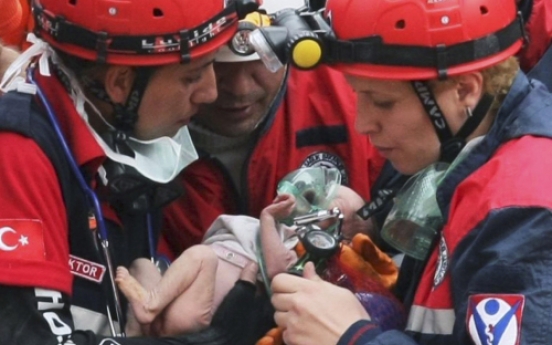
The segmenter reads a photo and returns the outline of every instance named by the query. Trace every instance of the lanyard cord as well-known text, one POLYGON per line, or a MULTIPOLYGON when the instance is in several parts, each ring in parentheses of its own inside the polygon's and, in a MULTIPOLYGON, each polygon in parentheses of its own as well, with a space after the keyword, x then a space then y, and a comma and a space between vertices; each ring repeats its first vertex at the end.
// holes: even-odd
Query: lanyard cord
POLYGON ((29 70, 29 77, 31 82, 36 86, 37 94, 41 102, 44 106, 49 119, 67 158, 71 169, 79 184, 79 185, 87 197, 88 201, 92 207, 95 218, 96 217, 99 234, 101 240, 107 240, 108 238, 104 219, 99 200, 96 194, 84 179, 83 175, 79 169, 75 159, 71 150, 68 146, 63 134, 57 121, 57 119, 51 106, 42 92, 39 86, 35 81, 33 75, 33 70, 29 70))
POLYGON ((109 246, 106 226, 98 197, 91 187, 87 184, 66 141, 53 110, 51 106, 33 77, 34 69, 29 69, 28 73, 31 83, 35 85, 38 96, 45 109, 49 119, 62 147, 74 175, 92 207, 91 212, 96 219, 96 224, 104 255, 106 260, 108 273, 110 279, 110 283, 113 296, 115 309, 117 318, 121 332, 118 335, 115 330, 113 321, 110 312, 109 307, 107 307, 107 311, 111 329, 114 336, 120 335, 124 336, 123 324, 123 314, 121 305, 114 279, 114 269, 109 252, 109 246))
POLYGON ((268 297, 272 297, 272 293, 270 281, 268 275, 267 269, 261 242, 261 235, 259 231, 255 237, 256 245, 257 249, 256 250, 256 255, 259 268, 259 272, 263 281, 268 297))
POLYGON ((154 244, 155 242, 153 236, 153 224, 151 211, 147 211, 146 215, 146 219, 148 236, 148 247, 151 261, 155 264, 157 259, 156 250, 154 244))

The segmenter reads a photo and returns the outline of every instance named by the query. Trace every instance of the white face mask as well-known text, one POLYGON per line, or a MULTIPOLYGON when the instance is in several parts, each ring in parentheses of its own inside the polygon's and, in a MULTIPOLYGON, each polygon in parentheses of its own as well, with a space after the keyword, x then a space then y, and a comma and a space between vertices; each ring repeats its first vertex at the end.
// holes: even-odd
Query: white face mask
POLYGON ((50 76, 49 59, 67 76, 70 83, 71 91, 70 96, 80 116, 84 119, 97 142, 103 149, 107 157, 114 161, 133 167, 143 176, 152 181, 160 183, 167 183, 174 179, 185 167, 197 159, 198 155, 193 144, 187 127, 181 127, 174 137, 161 137, 156 139, 144 141, 131 137, 127 138, 127 144, 135 152, 135 158, 115 152, 88 123, 88 115, 85 110, 85 104, 89 105, 106 124, 113 129, 111 125, 107 123, 101 114, 91 102, 85 96, 80 85, 72 72, 63 65, 58 57, 48 44, 37 38, 30 33, 26 39, 34 44, 13 62, 5 74, 0 85, 4 91, 15 90, 32 94, 36 93, 35 86, 26 82, 20 75, 22 71, 33 57, 41 55, 38 65, 40 74, 44 76, 50 76))
POLYGON ((97 141, 109 159, 133 167, 143 176, 150 180, 160 183, 167 183, 174 179, 185 167, 197 159, 198 155, 193 144, 187 127, 182 127, 174 137, 161 137, 156 139, 144 141, 130 137, 126 140, 128 145, 134 152, 136 157, 132 157, 116 152, 94 131, 93 134, 97 141))

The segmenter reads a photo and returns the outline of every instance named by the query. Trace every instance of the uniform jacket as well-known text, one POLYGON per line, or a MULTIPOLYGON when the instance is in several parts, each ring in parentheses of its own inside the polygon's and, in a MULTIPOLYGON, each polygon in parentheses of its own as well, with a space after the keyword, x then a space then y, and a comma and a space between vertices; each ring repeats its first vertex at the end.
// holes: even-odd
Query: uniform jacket
POLYGON ((342 172, 342 183, 353 188, 367 201, 370 196, 370 188, 383 164, 383 159, 373 150, 368 138, 355 132, 356 97, 342 75, 326 67, 307 72, 290 69, 286 89, 282 90, 272 107, 257 143, 246 162, 243 178, 245 189, 238 194, 227 173, 220 162, 206 155, 185 169, 180 177, 185 187, 184 196, 169 206, 165 212, 164 237, 170 247, 169 251, 175 256, 191 245, 201 242, 204 233, 219 214, 240 214, 258 217, 262 209, 271 203, 275 196, 278 182, 288 173, 301 167, 318 166, 336 167, 342 172))
POLYGON ((520 72, 504 102, 491 129, 481 142, 448 175, 438 189, 437 199, 446 221, 436 244, 425 264, 408 259, 401 268, 399 285, 409 311, 406 332, 392 331, 382 333, 376 325, 367 321, 360 321, 351 326, 338 344, 535 344, 552 342, 552 332, 549 315, 552 308, 552 242, 548 240, 552 235, 552 180, 549 176, 552 166, 552 159, 548 153, 552 151, 552 97, 540 82, 528 79, 520 72))
MULTIPOLYGON (((113 296, 110 288, 106 261, 94 241, 95 233, 89 227, 90 203, 79 184, 45 111, 37 96, 15 92, 10 92, 0 98, 0 163, 2 173, 0 191, 0 303, 0 337, 8 344, 98 344, 101 340, 95 334, 109 334, 106 315, 106 307, 113 296)), ((59 122, 61 131, 87 184, 95 185, 95 173, 105 157, 83 120, 76 112, 60 81, 55 76, 44 77, 37 74, 35 77, 59 122)), ((128 266, 135 257, 148 256, 148 247, 145 217, 126 214, 103 205, 113 268, 121 265, 128 266), (133 232, 123 231, 123 224, 133 232)), ((111 307, 111 313, 115 316, 115 309, 111 307)))

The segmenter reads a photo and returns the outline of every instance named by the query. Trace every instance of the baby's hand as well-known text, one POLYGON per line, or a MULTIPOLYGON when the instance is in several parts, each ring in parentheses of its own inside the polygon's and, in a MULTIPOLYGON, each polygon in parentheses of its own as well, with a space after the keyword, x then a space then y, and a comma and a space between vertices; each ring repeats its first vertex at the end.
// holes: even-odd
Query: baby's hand
POLYGON ((261 213, 261 222, 265 221, 276 220, 280 220, 289 216, 292 212, 296 205, 296 200, 292 195, 288 194, 281 194, 274 199, 272 204, 263 209, 261 213))
MULTIPOLYGON (((295 252, 287 248, 284 243, 285 238, 282 237, 282 232, 278 230, 279 226, 275 220, 287 218, 292 212, 295 206, 295 199, 292 195, 286 194, 281 194, 275 198, 273 204, 268 206, 261 212, 260 219, 260 227, 261 249, 264 257, 266 268, 266 274, 270 280, 276 274, 286 271, 289 266, 297 260, 295 252)), ((280 230, 285 231, 281 227, 280 230)))

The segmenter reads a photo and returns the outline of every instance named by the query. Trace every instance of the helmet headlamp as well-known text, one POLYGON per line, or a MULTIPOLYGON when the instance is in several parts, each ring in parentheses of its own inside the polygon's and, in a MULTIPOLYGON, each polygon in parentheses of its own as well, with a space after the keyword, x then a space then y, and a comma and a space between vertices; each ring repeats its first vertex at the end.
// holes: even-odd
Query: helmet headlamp
POLYGON ((274 73, 275 72, 282 68, 284 64, 281 62, 280 57, 278 57, 274 49, 260 29, 258 29, 249 34, 249 41, 265 65, 268 70, 274 73))
POLYGON ((240 56, 247 56, 255 53, 255 51, 249 40, 250 33, 259 27, 269 26, 271 21, 268 15, 260 12, 255 11, 255 12, 250 13, 243 19, 239 22, 237 31, 234 35, 229 44, 229 47, 231 51, 240 56))
MULTIPOLYGON (((250 45, 249 40, 249 36, 252 30, 248 30, 240 28, 233 37, 229 45, 231 50, 236 54, 241 56, 245 56, 253 54, 255 52, 254 48, 250 45)), ((253 31, 255 28, 253 26, 253 31)))

